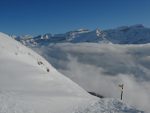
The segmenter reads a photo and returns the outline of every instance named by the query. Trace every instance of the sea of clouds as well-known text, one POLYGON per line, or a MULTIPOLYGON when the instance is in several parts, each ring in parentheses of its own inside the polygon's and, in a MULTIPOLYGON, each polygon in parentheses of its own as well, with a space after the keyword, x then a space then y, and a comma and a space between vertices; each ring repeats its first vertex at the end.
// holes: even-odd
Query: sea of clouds
POLYGON ((124 83, 124 90, 123 101, 138 108, 147 112, 148 113, 150 110, 150 53, 150 44, 136 45, 128 45, 108 44, 86 43, 70 44, 72 43, 61 43, 59 44, 51 44, 48 46, 44 46, 33 49, 43 56, 59 71, 77 83, 87 91, 94 92, 104 96, 104 97, 115 98, 120 98, 120 89, 118 85, 124 83))

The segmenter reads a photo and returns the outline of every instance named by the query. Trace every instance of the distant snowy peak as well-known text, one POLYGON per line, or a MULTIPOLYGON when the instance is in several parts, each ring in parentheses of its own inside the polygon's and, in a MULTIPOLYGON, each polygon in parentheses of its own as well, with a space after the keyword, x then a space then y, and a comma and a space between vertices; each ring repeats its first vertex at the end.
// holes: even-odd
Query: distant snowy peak
POLYGON ((96 42, 103 41, 105 37, 105 35, 104 31, 101 30, 97 28, 98 29, 96 29, 92 31, 80 34, 75 37, 74 38, 74 39, 69 42, 75 43, 84 42, 96 42))
MULTIPOLYGON (((81 28, 82 29, 73 30, 75 31, 70 31, 70 33, 86 33, 91 31, 87 29, 81 28)), ((68 33, 69 33, 69 32, 68 31, 68 33)))
POLYGON ((142 24, 138 24, 134 25, 130 26, 130 27, 135 28, 144 28, 146 27, 142 24))
POLYGON ((100 34, 104 33, 99 29, 97 27, 96 32, 96 34, 98 37, 102 35, 100 34))
POLYGON ((90 32, 90 30, 86 29, 79 29, 77 30, 71 31, 66 33, 66 41, 71 41, 75 38, 79 36, 81 35, 79 34, 82 34, 90 32))

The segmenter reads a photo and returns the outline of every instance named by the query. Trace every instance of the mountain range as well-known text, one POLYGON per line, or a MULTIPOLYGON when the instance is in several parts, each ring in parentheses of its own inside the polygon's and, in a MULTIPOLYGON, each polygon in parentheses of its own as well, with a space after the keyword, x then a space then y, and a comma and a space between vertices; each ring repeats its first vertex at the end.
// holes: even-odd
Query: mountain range
POLYGON ((43 34, 45 35, 32 36, 28 35, 22 36, 11 36, 25 45, 30 46, 36 46, 47 45, 51 43, 62 43, 66 42, 73 43, 81 43, 85 42, 100 43, 104 43, 123 44, 141 44, 150 43, 150 28, 148 28, 144 26, 141 24, 136 24, 138 25, 126 26, 122 26, 117 28, 104 30, 98 29, 98 28, 94 30, 82 29, 75 30, 71 31, 61 34, 56 34, 52 35, 51 33, 43 34))

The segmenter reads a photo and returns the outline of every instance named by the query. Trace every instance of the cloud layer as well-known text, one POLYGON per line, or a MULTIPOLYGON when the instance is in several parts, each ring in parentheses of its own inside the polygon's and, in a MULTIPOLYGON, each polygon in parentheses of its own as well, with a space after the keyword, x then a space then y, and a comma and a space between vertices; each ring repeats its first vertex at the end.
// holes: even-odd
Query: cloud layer
POLYGON ((33 48, 43 56, 55 67, 62 73, 77 83, 81 86, 88 91, 92 91, 108 97, 120 98, 120 89, 117 85, 123 83, 125 87, 123 101, 124 101, 130 104, 138 107, 146 111, 150 111, 149 104, 150 106, 150 48, 150 44, 140 45, 122 45, 106 44, 84 43, 76 44, 65 43, 61 44, 52 44, 47 47, 33 48))

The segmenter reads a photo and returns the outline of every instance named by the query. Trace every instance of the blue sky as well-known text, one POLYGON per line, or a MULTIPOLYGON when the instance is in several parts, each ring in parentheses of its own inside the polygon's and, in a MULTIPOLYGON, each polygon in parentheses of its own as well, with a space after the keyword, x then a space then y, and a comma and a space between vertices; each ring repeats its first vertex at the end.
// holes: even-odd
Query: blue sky
POLYGON ((0 31, 5 33, 19 35, 23 35, 27 34, 36 35, 46 33, 62 33, 67 31, 76 29, 81 28, 86 28, 91 29, 100 28, 102 29, 113 28, 124 25, 143 24, 148 27, 150 27, 150 0, 0 0, 0 31))

